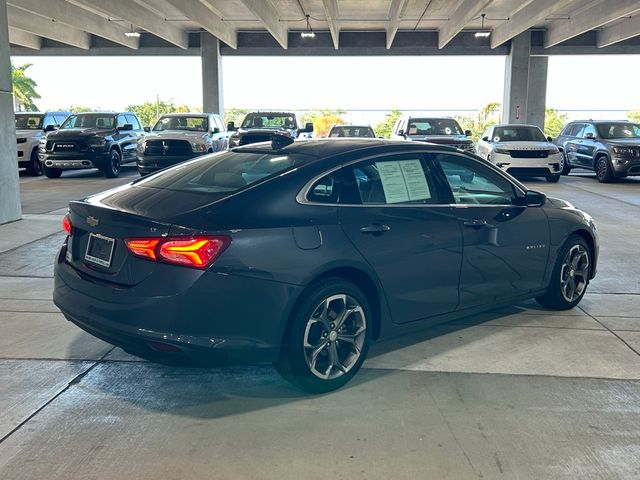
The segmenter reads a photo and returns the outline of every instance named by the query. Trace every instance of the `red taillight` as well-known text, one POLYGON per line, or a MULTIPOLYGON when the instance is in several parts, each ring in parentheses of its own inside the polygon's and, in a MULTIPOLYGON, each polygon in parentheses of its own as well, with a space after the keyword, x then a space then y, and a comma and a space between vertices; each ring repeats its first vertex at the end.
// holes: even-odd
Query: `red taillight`
POLYGON ((72 225, 68 214, 63 217, 62 225, 64 231, 69 237, 72 233, 72 225))
POLYGON ((199 268, 205 268, 212 264, 213 262, 228 245, 232 239, 225 236, 209 236, 207 237, 187 237, 147 238, 129 239, 126 243, 131 253, 142 258, 174 264, 199 268))

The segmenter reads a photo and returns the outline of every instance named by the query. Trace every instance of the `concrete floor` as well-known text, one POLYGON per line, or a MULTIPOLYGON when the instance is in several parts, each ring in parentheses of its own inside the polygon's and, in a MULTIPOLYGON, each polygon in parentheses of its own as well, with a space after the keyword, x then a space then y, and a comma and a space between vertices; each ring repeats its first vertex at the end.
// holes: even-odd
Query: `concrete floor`
POLYGON ((129 169, 120 179, 107 180, 94 172, 81 172, 55 180, 21 176, 24 221, 0 227, 0 479, 137 479, 298 479, 302 478, 395 479, 561 479, 640 478, 640 263, 636 256, 640 224, 640 180, 630 180, 611 185, 600 185, 591 174, 572 174, 557 184, 529 181, 531 187, 568 200, 590 212, 598 221, 602 245, 599 273, 579 307, 559 315, 528 302, 434 328, 417 335, 375 345, 364 368, 346 388, 328 395, 306 396, 293 389, 268 366, 203 369, 172 368, 143 362, 86 334, 64 320, 51 301, 51 256, 61 241, 60 219, 68 200, 126 182, 138 174, 129 169))

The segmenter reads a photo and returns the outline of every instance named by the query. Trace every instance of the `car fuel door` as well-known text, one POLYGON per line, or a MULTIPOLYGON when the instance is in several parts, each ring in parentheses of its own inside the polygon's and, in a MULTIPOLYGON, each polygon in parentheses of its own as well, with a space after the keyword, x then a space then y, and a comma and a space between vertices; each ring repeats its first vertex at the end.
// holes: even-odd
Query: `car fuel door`
POLYGON ((458 305, 458 286, 462 257, 462 236, 459 224, 451 214, 449 206, 440 204, 428 164, 420 153, 410 152, 402 155, 378 157, 343 167, 343 185, 338 212, 340 224, 345 234, 376 273, 385 293, 395 323, 405 323, 453 311, 458 305))
POLYGON ((550 238, 548 219, 542 208, 522 206, 514 185, 499 173, 471 158, 451 153, 434 154, 453 195, 452 214, 457 220, 463 233, 463 257, 460 280, 460 309, 485 305, 514 298, 542 288, 548 259, 550 238))

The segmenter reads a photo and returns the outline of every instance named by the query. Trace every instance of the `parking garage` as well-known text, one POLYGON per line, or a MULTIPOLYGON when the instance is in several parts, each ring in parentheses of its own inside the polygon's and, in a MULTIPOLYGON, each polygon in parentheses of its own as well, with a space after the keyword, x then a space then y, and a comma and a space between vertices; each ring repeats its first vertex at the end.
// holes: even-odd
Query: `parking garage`
MULTIPOLYGON (((10 84, 0 84, 2 106, 0 189, 0 281, 0 309, 5 334, 0 342, 1 411, 0 468, 3 479, 153 477, 163 475, 175 478, 320 478, 635 478, 638 474, 640 331, 638 312, 640 268, 633 262, 640 205, 637 178, 599 185, 592 172, 576 170, 555 185, 528 179, 527 186, 585 209, 597 220, 601 246, 598 274, 579 306, 564 312, 547 311, 530 300, 375 344, 359 375, 342 390, 319 396, 304 395, 280 379, 271 366, 208 368, 168 367, 144 361, 76 329, 51 302, 54 255, 65 238, 59 226, 69 202, 133 180, 138 172, 125 169, 121 178, 106 180, 93 171, 78 172, 58 181, 16 174, 10 84)), ((556 54, 638 54, 638 2, 515 2, 446 2, 370 1, 365 15, 360 1, 238 2, 137 2, 133 9, 122 11, 124 2, 51 2, 43 3, 8 1, 8 24, 0 29, 3 66, 11 55, 200 55, 202 62, 204 111, 222 111, 221 55, 506 55, 504 122, 543 124, 547 58, 556 54), (303 15, 313 16, 314 42, 302 42, 299 30, 287 29, 285 20, 303 15), (123 19, 141 32, 141 37, 125 37, 122 21, 105 28, 105 18, 123 19), (483 21, 481 14, 509 21, 483 21)))

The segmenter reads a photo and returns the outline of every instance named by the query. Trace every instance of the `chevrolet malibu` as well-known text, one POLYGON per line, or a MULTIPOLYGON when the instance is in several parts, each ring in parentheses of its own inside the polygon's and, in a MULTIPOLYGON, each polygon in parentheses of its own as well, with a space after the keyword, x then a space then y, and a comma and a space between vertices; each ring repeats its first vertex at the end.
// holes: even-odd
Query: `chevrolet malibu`
POLYGON ((158 362, 221 363, 273 362, 280 373, 296 386, 311 392, 326 392, 343 386, 360 368, 373 341, 533 297, 550 309, 568 310, 579 303, 596 271, 598 242, 593 218, 566 202, 528 189, 498 168, 469 153, 449 147, 423 143, 360 139, 295 141, 275 134, 271 143, 255 144, 195 159, 156 174, 70 204, 64 223, 67 237, 56 259, 54 300, 67 319, 92 334, 141 357, 158 362))

